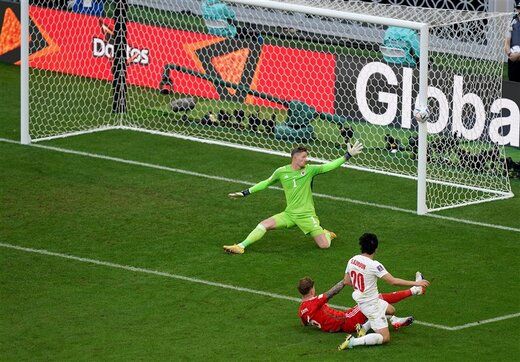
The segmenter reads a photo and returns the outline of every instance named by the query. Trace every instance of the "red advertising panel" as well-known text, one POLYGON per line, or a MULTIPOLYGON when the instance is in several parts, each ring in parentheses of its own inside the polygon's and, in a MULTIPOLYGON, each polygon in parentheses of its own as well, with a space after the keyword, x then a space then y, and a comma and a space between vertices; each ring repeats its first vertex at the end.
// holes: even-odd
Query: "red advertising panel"
POLYGON ((253 84, 253 89, 270 94, 288 100, 300 100, 314 107, 321 112, 334 113, 335 57, 331 54, 301 50, 297 49, 267 45, 262 48, 259 64, 257 68, 258 78, 253 84))
MULTIPOLYGON (((41 36, 33 40, 30 62, 31 67, 98 79, 111 80, 111 59, 113 55, 113 46, 110 39, 113 23, 111 19, 31 6, 30 15, 41 36)), ((302 101, 323 112, 334 112, 335 57, 331 54, 269 45, 263 45, 258 55, 250 88, 282 99, 302 101)), ((154 88, 158 88, 161 81, 165 65, 172 64, 205 74, 207 70, 203 59, 199 59, 198 51, 205 47, 214 46, 230 40, 205 34, 129 22, 127 26, 128 32, 127 62, 129 63, 127 78, 128 84, 154 88)), ((211 65, 223 80, 236 84, 240 81, 246 59, 252 53, 247 47, 242 49, 230 49, 229 53, 211 59, 211 65)), ((176 92, 211 98, 220 98, 214 84, 199 77, 172 70, 170 79, 176 92)), ((261 99, 248 97, 246 101, 262 104, 271 104, 261 99)))

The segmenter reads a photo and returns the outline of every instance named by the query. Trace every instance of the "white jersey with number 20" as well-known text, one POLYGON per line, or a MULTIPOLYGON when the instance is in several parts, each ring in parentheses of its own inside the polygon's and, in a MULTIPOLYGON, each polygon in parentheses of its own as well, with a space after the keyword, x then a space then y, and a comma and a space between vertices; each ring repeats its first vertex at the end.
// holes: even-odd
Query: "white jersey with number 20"
POLYGON ((377 279, 388 273, 382 264, 377 261, 361 255, 357 255, 349 259, 345 273, 349 275, 355 291, 352 294, 353 299, 359 304, 363 303, 367 303, 378 299, 379 294, 377 286, 377 279))

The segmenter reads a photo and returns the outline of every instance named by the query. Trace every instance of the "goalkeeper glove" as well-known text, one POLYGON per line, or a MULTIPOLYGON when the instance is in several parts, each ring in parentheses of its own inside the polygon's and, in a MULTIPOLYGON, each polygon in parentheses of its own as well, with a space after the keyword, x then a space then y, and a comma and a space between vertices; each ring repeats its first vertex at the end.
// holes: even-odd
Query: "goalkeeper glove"
POLYGON ((250 194, 249 188, 245 190, 240 192, 230 193, 228 195, 230 198, 235 199, 247 196, 250 194))
POLYGON ((357 141, 353 144, 355 145, 347 144, 347 152, 345 156, 345 157, 347 160, 354 156, 355 156, 361 153, 363 149, 363 145, 358 141, 357 141))

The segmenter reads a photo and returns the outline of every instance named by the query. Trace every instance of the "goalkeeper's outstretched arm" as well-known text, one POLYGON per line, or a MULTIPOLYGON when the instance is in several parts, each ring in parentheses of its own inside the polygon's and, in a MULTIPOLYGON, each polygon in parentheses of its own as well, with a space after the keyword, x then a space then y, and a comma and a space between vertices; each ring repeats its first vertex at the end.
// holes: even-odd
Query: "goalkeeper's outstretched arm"
POLYGON ((346 155, 335 160, 325 164, 318 166, 318 174, 326 173, 335 169, 341 166, 345 162, 349 160, 350 158, 355 156, 361 153, 363 149, 363 145, 357 140, 352 147, 349 143, 347 146, 347 150, 346 155))
POLYGON ((240 192, 238 192, 227 194, 231 198, 239 198, 244 197, 256 192, 261 191, 267 188, 278 181, 279 177, 277 171, 276 171, 267 179, 259 182, 251 187, 240 192))

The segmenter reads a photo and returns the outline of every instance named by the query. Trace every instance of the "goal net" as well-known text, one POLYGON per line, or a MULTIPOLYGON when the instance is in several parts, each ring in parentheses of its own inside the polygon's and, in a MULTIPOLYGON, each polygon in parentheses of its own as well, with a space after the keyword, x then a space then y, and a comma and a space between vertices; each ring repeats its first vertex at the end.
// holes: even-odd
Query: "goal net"
POLYGON ((349 167, 418 180, 419 155, 426 154, 426 207, 431 211, 512 196, 505 163, 504 145, 514 136, 507 101, 501 98, 503 36, 508 20, 507 14, 417 8, 394 5, 373 4, 359 1, 299 0, 283 2, 236 0, 225 2, 217 0, 115 0, 102 3, 94 0, 72 9, 48 8, 45 0, 32 0, 30 4, 29 109, 29 132, 32 142, 109 129, 136 130, 284 155, 296 145, 306 145, 315 161, 329 160, 344 154, 349 141, 361 140, 365 147, 363 154, 349 162, 349 167), (428 102, 427 142, 419 142, 419 125, 413 114, 416 108, 426 108, 419 101, 421 52, 427 50, 428 102), (428 37, 421 39, 418 24, 427 24, 428 37))

